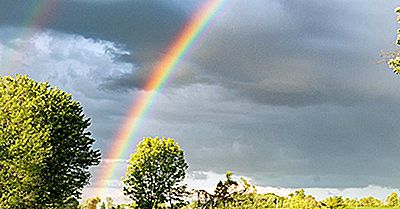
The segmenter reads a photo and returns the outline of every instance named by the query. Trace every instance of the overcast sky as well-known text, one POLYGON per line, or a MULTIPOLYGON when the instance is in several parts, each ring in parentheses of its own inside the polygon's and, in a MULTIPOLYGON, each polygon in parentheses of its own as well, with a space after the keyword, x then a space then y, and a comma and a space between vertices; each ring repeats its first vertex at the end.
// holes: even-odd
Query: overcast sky
MULTIPOLYGON (((250 1, 228 0, 200 41, 173 74, 154 102, 130 145, 133 153, 136 144, 144 136, 168 136, 174 138, 185 151, 190 168, 192 180, 202 180, 210 174, 220 175, 230 170, 239 175, 246 176, 258 185, 289 188, 349 188, 374 186, 394 188, 400 187, 400 130, 399 125, 400 107, 400 79, 382 64, 378 64, 380 50, 394 50, 397 26, 394 9, 399 3, 394 0, 329 0, 254 0, 250 1)), ((52 1, 2 0, 0 10, 0 75, 26 74, 39 81, 47 81, 51 84, 71 93, 83 105, 86 115, 92 119, 91 131, 96 140, 95 147, 105 153, 113 144, 113 138, 127 115, 127 111, 140 93, 155 61, 166 52, 166 48, 194 12, 205 1, 151 0, 86 0, 52 1)), ((119 163, 118 170, 120 176, 124 175, 126 163, 119 163)), ((93 181, 98 181, 95 168, 93 181)))

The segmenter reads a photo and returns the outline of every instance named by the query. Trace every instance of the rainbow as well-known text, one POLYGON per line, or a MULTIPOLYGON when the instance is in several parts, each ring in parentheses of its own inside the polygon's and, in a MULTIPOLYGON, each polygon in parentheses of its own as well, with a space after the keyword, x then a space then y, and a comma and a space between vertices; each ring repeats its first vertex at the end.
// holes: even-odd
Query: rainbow
MULTIPOLYGON (((199 41, 199 37, 205 32, 208 27, 210 22, 216 15, 223 5, 226 0, 207 0, 195 13, 187 23, 174 41, 170 45, 167 49, 166 53, 155 65, 144 87, 145 93, 141 94, 135 101, 130 110, 126 120, 113 140, 114 145, 105 157, 107 159, 118 159, 123 158, 128 151, 133 152, 132 148, 127 145, 135 138, 135 134, 140 126, 141 120, 149 109, 155 98, 160 91, 167 82, 171 74, 177 66, 185 57, 192 48, 195 43, 199 41)), ((101 185, 95 186, 101 190, 98 194, 102 198, 105 194, 107 184, 107 180, 111 180, 115 172, 116 165, 115 161, 111 160, 110 163, 105 164, 101 170, 98 183, 101 185)))
POLYGON ((32 27, 41 28, 42 28, 47 24, 52 12, 54 12, 55 8, 57 4, 57 1, 47 0, 41 0, 31 8, 31 12, 27 15, 25 22, 24 21, 23 26, 27 27, 28 29, 32 27))

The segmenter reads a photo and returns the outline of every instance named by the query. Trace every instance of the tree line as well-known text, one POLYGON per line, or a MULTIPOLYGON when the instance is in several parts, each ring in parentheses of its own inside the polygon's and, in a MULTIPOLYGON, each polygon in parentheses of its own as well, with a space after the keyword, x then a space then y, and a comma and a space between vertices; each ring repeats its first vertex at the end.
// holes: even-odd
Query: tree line
MULTIPOLYGON (((187 193, 187 201, 185 206, 177 207, 172 206, 166 203, 155 206, 150 208, 170 208, 193 209, 263 209, 267 208, 274 209, 341 209, 372 208, 400 209, 400 199, 397 193, 393 192, 385 198, 385 202, 372 196, 365 197, 358 199, 339 196, 334 196, 328 197, 323 200, 319 201, 311 195, 307 195, 302 188, 286 196, 280 196, 273 193, 259 194, 255 187, 242 178, 240 183, 232 179, 232 173, 227 172, 225 180, 218 182, 213 193, 209 193, 203 190, 193 190, 187 193)), ((134 202, 127 204, 113 204, 111 197, 102 202, 99 198, 92 198, 81 204, 81 208, 94 209, 98 207, 102 209, 111 209, 122 208, 126 209, 137 208, 144 208, 139 206, 134 202), (97 201, 91 207, 86 204, 94 201, 93 200, 97 201)))

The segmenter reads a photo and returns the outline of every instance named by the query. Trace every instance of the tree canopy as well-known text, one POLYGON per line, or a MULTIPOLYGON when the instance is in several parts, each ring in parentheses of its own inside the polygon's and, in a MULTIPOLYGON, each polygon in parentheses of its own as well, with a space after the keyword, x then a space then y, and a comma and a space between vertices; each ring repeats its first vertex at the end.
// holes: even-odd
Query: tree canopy
POLYGON ((321 203, 324 208, 331 209, 342 209, 346 208, 346 206, 345 202, 341 196, 332 196, 334 197, 329 197, 322 201, 321 203))
POLYGON ((125 179, 123 177, 124 189, 124 193, 130 197, 136 204, 138 208, 145 209, 157 208, 166 203, 171 209, 183 203, 182 197, 185 193, 186 186, 181 183, 185 179, 186 171, 188 166, 185 160, 183 151, 177 143, 171 138, 146 137, 142 142, 140 142, 135 153, 131 155, 125 179))
POLYGON ((88 182, 91 175, 88 170, 90 166, 99 164, 100 152, 91 148, 94 140, 86 130, 90 124, 89 119, 85 118, 82 107, 78 102, 73 100, 71 95, 51 86, 47 83, 39 83, 25 76, 19 76, 15 78, 7 76, 0 79, 0 208, 57 208, 74 198, 79 199, 81 194, 81 190, 88 182))
POLYGON ((392 192, 386 199, 386 202, 387 206, 392 207, 398 207, 400 204, 400 199, 397 193, 396 192, 392 192))

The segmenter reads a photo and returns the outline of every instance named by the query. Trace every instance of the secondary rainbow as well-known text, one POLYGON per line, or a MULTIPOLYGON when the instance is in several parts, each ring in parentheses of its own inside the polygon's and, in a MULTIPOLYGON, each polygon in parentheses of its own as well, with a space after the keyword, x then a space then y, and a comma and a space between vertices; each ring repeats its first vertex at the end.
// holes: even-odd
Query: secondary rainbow
MULTIPOLYGON (((32 5, 32 6, 21 24, 22 28, 19 30, 15 30, 18 32, 13 36, 15 40, 16 38, 24 39, 30 37, 34 35, 35 31, 39 31, 39 30, 44 28, 48 23, 50 16, 51 18, 51 13, 55 11, 57 3, 57 1, 47 0, 42 0, 37 3, 32 5)), ((10 67, 9 65, 13 62, 14 56, 13 58, 11 54, 11 50, 5 50, 2 55, 0 66, 5 67, 10 67)), ((12 70, 14 69, 9 69, 12 70)))
MULTIPOLYGON (((183 28, 174 41, 170 45, 167 50, 165 55, 156 63, 144 87, 145 92, 142 93, 135 101, 130 110, 126 120, 113 140, 113 146, 105 157, 107 159, 119 159, 125 156, 127 151, 131 152, 135 151, 127 145, 135 138, 135 134, 140 125, 142 119, 162 87, 166 84, 171 74, 177 66, 184 58, 188 53, 194 44, 198 41, 200 36, 205 32, 208 27, 211 20, 216 16, 218 12, 223 6, 226 0, 207 0, 194 14, 183 28)), ((116 162, 110 160, 110 163, 105 164, 100 172, 99 185, 100 191, 99 196, 103 196, 108 182, 114 175, 116 166, 116 162)))

